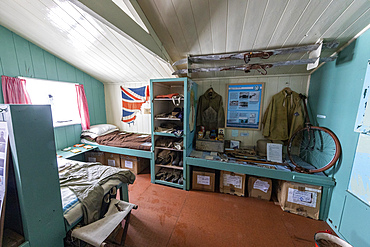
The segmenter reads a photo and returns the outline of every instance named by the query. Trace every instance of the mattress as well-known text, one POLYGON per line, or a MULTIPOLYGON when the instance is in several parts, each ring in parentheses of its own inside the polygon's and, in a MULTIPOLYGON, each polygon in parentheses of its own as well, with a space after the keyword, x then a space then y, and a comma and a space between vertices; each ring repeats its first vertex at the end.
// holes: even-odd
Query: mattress
POLYGON ((146 135, 141 134, 131 133, 117 131, 112 133, 111 133, 101 136, 96 137, 95 140, 97 144, 102 145, 133 149, 150 151, 151 149, 151 137, 152 136, 144 134, 146 135))

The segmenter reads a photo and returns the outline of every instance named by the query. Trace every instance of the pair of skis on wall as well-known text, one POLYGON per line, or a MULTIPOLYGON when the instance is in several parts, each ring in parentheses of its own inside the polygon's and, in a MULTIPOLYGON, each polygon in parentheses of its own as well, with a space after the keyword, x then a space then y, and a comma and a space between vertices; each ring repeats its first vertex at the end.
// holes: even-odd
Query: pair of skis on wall
MULTIPOLYGON (((295 65, 310 64, 315 63, 319 60, 322 62, 327 62, 332 61, 336 59, 336 57, 320 58, 320 56, 312 58, 300 60, 286 61, 277 62, 273 63, 263 63, 249 64, 251 58, 256 58, 267 59, 271 57, 271 56, 288 54, 306 52, 313 52, 319 49, 322 44, 321 49, 330 49, 335 48, 340 44, 334 41, 327 43, 319 43, 305 46, 288 48, 283 48, 272 50, 267 50, 250 52, 230 53, 210 55, 203 55, 189 56, 174 63, 173 66, 178 65, 196 63, 207 61, 239 60, 242 60, 246 63, 242 65, 230 66, 226 66, 206 68, 192 68, 177 70, 172 74, 175 75, 199 72, 209 72, 233 70, 240 70, 245 72, 249 72, 252 70, 257 70, 261 74, 266 76, 268 68, 291 65, 295 65)), ((320 54, 321 50, 317 53, 320 54)))

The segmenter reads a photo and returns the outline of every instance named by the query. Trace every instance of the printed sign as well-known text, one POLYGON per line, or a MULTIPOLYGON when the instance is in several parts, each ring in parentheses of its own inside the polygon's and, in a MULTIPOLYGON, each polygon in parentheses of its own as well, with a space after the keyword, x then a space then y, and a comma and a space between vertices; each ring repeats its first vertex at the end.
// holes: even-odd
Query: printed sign
POLYGON ((260 130, 260 124, 262 104, 263 96, 264 83, 247 83, 245 84, 229 84, 227 87, 227 108, 226 127, 231 128, 238 128, 260 130))

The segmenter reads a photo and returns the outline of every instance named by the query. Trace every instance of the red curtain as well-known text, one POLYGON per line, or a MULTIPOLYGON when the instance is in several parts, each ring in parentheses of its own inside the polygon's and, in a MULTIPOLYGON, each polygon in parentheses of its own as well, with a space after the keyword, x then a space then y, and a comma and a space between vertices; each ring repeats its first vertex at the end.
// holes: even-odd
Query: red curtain
POLYGON ((16 78, 5 76, 1 76, 2 82, 2 86, 4 101, 5 104, 31 104, 31 100, 29 95, 26 89, 26 80, 18 78, 16 78))
POLYGON ((80 85, 76 84, 77 100, 80 118, 81 118, 81 122, 82 130, 86 130, 90 128, 90 120, 88 106, 86 97, 83 85, 80 85))

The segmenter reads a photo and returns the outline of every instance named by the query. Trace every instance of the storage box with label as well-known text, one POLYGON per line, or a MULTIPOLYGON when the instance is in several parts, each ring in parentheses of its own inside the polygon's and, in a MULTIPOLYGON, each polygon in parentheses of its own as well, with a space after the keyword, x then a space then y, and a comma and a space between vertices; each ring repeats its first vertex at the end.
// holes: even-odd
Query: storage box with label
POLYGON ((194 190, 209 191, 214 192, 215 190, 215 171, 210 169, 208 169, 194 168, 192 174, 192 189, 194 190))
POLYGON ((245 174, 241 174, 225 171, 221 171, 220 178, 220 192, 223 193, 231 194, 241 196, 245 196, 245 186, 246 176, 245 174))
POLYGON ((90 151, 85 153, 85 160, 88 162, 98 162, 102 164, 104 163, 104 152, 94 151, 90 151))
POLYGON ((319 219, 320 205, 322 192, 322 187, 320 186, 296 183, 285 181, 279 181, 279 185, 277 191, 277 195, 279 203, 282 209, 289 212, 311 218, 315 219, 319 219))
POLYGON ((263 178, 250 176, 248 179, 248 187, 247 185, 248 191, 248 196, 265 200, 269 200, 271 199, 272 187, 272 180, 268 178, 263 178))
POLYGON ((106 165, 114 167, 120 167, 120 158, 119 154, 109 153, 104 153, 104 160, 105 160, 103 164, 106 165))
POLYGON ((145 169, 149 167, 150 160, 145 158, 138 157, 125 155, 120 155, 120 160, 121 158, 120 164, 121 162, 121 168, 127 169, 131 170, 134 174, 138 174, 144 170, 145 169))

